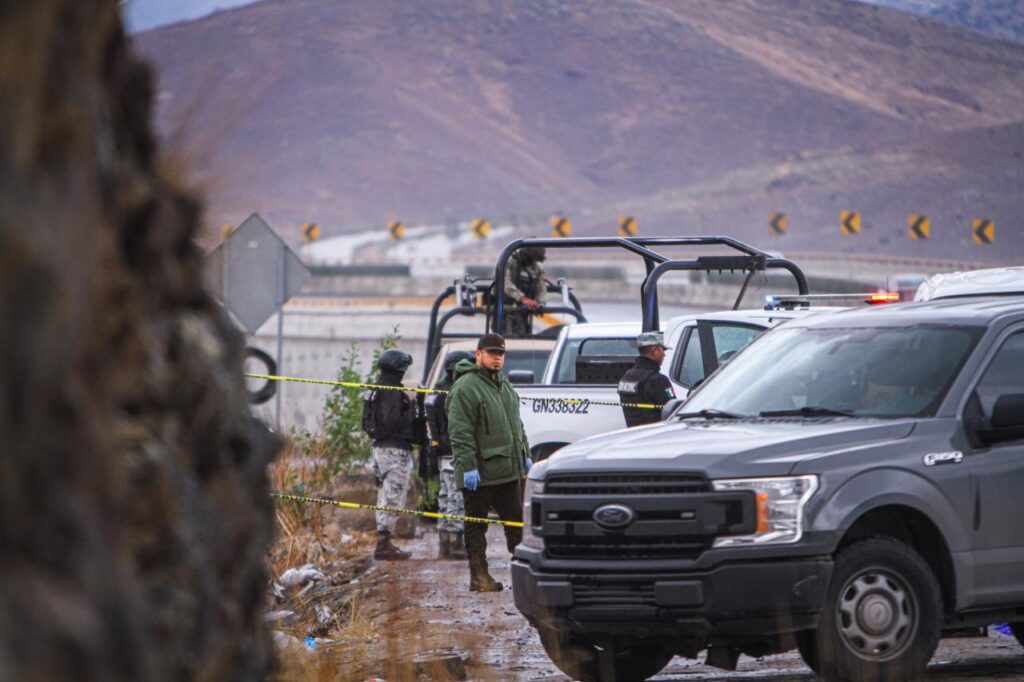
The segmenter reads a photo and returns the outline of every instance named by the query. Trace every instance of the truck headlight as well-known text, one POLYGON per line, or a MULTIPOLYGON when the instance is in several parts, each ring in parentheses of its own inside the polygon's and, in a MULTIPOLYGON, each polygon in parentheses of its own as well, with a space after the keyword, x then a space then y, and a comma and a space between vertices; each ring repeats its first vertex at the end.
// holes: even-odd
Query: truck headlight
POLYGON ((533 522, 532 499, 534 494, 543 493, 544 485, 543 480, 527 479, 525 483, 523 517, 524 529, 523 527, 522 545, 536 549, 544 549, 544 542, 542 538, 534 534, 533 529, 533 522))
POLYGON ((803 534, 803 510, 806 503, 819 487, 817 475, 804 476, 743 479, 729 479, 712 481, 713 489, 724 491, 752 490, 756 495, 757 531, 751 535, 719 537, 714 541, 713 548, 749 545, 782 544, 798 542, 803 534))

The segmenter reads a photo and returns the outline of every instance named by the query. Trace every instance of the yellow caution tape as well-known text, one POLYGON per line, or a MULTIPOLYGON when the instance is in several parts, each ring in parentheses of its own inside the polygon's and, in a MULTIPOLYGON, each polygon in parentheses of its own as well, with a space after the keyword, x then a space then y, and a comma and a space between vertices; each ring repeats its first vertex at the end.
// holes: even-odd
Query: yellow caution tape
POLYGON ((487 518, 469 517, 398 508, 393 508, 345 502, 323 498, 319 498, 277 493, 271 493, 272 497, 299 502, 336 506, 348 509, 353 509, 421 516, 429 518, 454 520, 475 523, 483 523, 523 528, 523 522, 507 521, 487 518))
MULTIPOLYGON (((420 388, 409 388, 401 386, 383 385, 342 381, 260 374, 246 373, 244 377, 274 381, 305 383, 353 388, 362 388, 382 390, 398 390, 424 394, 446 394, 450 391, 443 390, 420 388)), ((630 407, 644 409, 661 409, 662 405, 648 404, 623 403, 612 401, 598 401, 570 398, 549 398, 545 397, 544 400, 560 401, 571 404, 582 404, 604 406, 630 407)), ((520 401, 533 400, 542 398, 524 398, 520 397, 520 401)))

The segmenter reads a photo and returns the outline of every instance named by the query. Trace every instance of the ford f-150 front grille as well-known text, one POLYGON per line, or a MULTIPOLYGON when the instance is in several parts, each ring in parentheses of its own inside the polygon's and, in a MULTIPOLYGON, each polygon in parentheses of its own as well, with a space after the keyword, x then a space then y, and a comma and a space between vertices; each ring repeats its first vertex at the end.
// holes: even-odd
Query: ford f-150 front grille
POLYGON ((702 476, 690 474, 651 474, 605 474, 583 475, 553 475, 546 481, 545 492, 549 494, 574 495, 635 495, 658 494, 681 494, 703 492, 709 489, 706 479, 702 476))
POLYGON ((711 546, 717 534, 751 529, 755 519, 752 496, 747 493, 724 493, 711 491, 706 479, 699 474, 668 472, 643 472, 645 473, 554 474, 545 480, 543 492, 536 495, 532 506, 530 523, 544 539, 546 555, 552 559, 566 559, 623 561, 651 559, 694 559, 711 546))
POLYGON ((574 583, 573 588, 574 606, 604 606, 620 604, 631 606, 643 605, 653 607, 656 603, 654 581, 644 583, 602 584, 574 583))
POLYGON ((658 538, 607 535, 600 537, 551 538, 546 543, 547 555, 553 559, 616 560, 653 559, 693 559, 709 547, 712 539, 688 536, 670 536, 658 538))

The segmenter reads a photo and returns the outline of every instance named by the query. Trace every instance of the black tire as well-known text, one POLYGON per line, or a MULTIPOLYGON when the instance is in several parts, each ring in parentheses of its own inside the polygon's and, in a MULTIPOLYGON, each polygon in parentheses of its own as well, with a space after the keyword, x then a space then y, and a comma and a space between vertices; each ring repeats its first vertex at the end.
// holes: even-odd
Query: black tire
POLYGON ((818 629, 813 631, 810 655, 818 664, 817 672, 829 682, 904 682, 918 676, 925 668, 934 653, 941 635, 942 604, 940 587, 931 569, 916 551, 906 544, 891 538, 872 538, 849 546, 838 554, 818 629))
POLYGON ((1024 621, 1020 622, 1009 623, 1009 627, 1020 645, 1024 647, 1024 621))
POLYGON ((542 629, 538 632, 545 651, 558 668, 569 677, 580 682, 641 682, 658 673, 669 663, 674 654, 654 642, 641 642, 604 649, 579 638, 570 638, 553 630, 542 629))
MULTIPOLYGON (((254 358, 264 364, 266 371, 253 373, 269 375, 277 375, 277 369, 276 361, 267 353, 259 348, 251 347, 246 347, 244 353, 244 359, 254 358)), ((249 392, 249 402, 252 404, 261 404, 268 401, 275 395, 277 388, 277 382, 273 380, 267 380, 265 384, 258 390, 249 392)))

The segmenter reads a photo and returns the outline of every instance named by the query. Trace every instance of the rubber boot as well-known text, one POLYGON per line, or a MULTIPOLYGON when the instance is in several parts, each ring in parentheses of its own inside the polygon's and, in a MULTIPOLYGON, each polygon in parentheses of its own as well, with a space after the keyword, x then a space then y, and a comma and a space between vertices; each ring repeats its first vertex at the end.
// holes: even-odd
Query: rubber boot
POLYGON ((451 550, 452 534, 448 531, 438 531, 439 545, 438 560, 445 560, 451 558, 451 550))
POLYGON ((465 546, 464 531, 458 531, 450 533, 449 559, 466 560, 468 557, 467 551, 465 546))
POLYGON ((379 560, 406 560, 410 558, 410 553, 402 550, 392 544, 390 540, 390 533, 385 530, 378 530, 378 540, 376 548, 374 552, 374 559, 379 560))
POLYGON ((475 592, 497 592, 503 590, 503 585, 499 582, 493 579, 489 574, 485 560, 481 561, 470 561, 470 591, 475 592))

